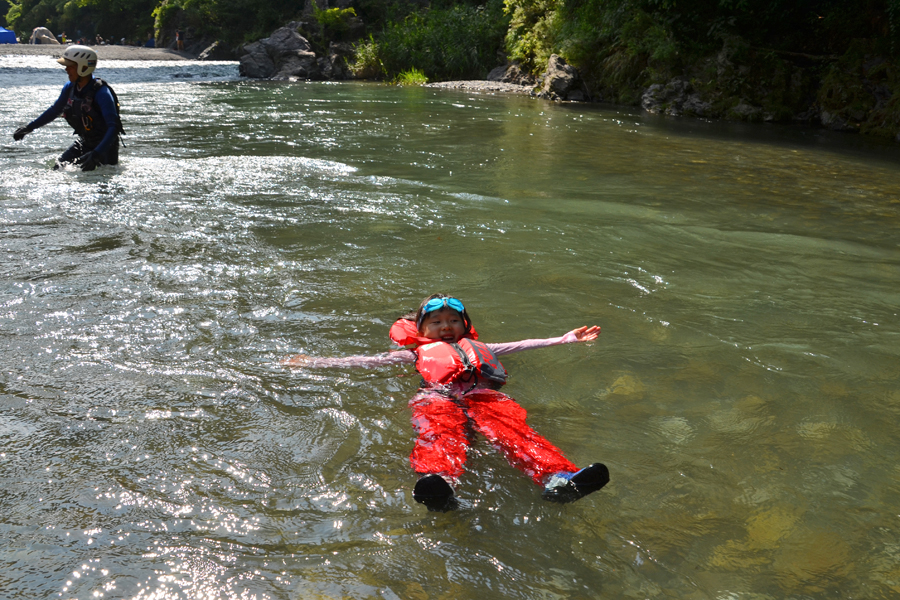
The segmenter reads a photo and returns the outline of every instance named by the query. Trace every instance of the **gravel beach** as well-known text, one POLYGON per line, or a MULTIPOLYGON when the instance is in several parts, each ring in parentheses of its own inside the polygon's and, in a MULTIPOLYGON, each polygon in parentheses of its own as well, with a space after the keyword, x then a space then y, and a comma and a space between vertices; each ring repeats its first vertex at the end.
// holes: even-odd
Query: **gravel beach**
POLYGON ((424 87, 445 89, 454 89, 485 93, 508 93, 530 95, 533 89, 533 86, 483 80, 461 80, 457 81, 438 82, 426 84, 424 87))
MULTIPOLYGON (((99 60, 129 60, 152 61, 172 61, 193 60, 197 57, 188 53, 162 48, 150 48, 135 46, 101 45, 99 46, 90 46, 97 52, 99 60)), ((61 45, 4 44, 0 44, 0 55, 42 55, 60 57, 67 46, 61 45)))

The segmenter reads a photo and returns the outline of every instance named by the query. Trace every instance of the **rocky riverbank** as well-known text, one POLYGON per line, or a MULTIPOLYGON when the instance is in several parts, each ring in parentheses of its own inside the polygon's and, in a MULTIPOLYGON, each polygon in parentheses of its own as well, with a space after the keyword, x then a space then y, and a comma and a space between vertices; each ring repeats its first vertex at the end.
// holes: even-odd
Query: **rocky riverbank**
MULTIPOLYGON (((675 78, 667 83, 651 85, 640 94, 640 106, 651 114, 749 121, 801 122, 841 131, 859 131, 900 140, 900 110, 893 92, 895 77, 883 61, 871 60, 855 71, 851 68, 834 69, 822 80, 814 80, 809 71, 795 67, 789 80, 796 89, 790 94, 776 94, 761 87, 730 94, 722 93, 736 73, 744 72, 731 63, 728 56, 719 56, 716 63, 715 83, 702 84, 702 79, 675 78), (780 104, 771 102, 774 96, 782 99, 780 104)), ((263 40, 243 47, 240 63, 241 74, 253 78, 290 80, 309 79, 353 79, 359 77, 348 65, 353 59, 352 45, 332 43, 324 55, 314 53, 308 41, 297 32, 296 24, 290 24, 263 40)), ((426 84, 428 88, 465 90, 473 92, 530 95, 549 100, 616 102, 614 98, 591 92, 576 70, 554 54, 541 78, 533 78, 513 64, 495 69, 483 80, 444 81, 426 84)), ((201 55, 164 48, 107 45, 95 47, 100 60, 177 61, 212 58, 211 47, 201 55)), ((0 55, 33 55, 60 56, 65 47, 57 45, 0 44, 0 55)))

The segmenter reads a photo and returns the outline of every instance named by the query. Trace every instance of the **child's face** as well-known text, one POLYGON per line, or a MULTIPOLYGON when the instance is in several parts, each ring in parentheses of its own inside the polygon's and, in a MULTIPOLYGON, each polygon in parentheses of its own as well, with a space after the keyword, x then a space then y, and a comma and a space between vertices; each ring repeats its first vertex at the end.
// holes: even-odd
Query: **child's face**
POLYGON ((433 340, 454 343, 460 340, 466 332, 465 324, 461 315, 455 310, 445 307, 427 314, 421 325, 420 332, 422 336, 433 340))

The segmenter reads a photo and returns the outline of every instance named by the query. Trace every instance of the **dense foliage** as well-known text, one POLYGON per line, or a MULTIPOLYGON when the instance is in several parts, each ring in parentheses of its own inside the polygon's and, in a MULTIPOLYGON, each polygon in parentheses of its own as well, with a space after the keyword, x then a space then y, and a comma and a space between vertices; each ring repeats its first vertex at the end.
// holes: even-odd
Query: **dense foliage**
POLYGON ((11 5, 5 17, 6 26, 16 31, 19 36, 27 38, 34 27, 45 26, 56 34, 66 31, 70 39, 83 36, 92 41, 97 34, 106 39, 119 41, 123 37, 130 43, 144 43, 150 33, 162 43, 171 42, 171 33, 178 27, 188 30, 194 38, 223 39, 226 43, 233 44, 268 35, 271 31, 300 14, 304 6, 304 0, 267 0, 261 3, 255 0, 5 0, 11 5))
MULTIPOLYGON (((595 61, 599 53, 607 58, 623 51, 627 57, 671 67, 694 56, 716 50, 728 37, 739 36, 752 47, 811 55, 842 55, 855 39, 873 39, 885 55, 900 51, 900 0, 695 0, 685 4, 670 0, 505 0, 505 11, 501 0, 434 0, 426 4, 412 0, 356 0, 352 5, 377 39, 401 46, 388 60, 403 60, 404 56, 440 64, 442 59, 424 54, 456 51, 457 47, 479 58, 462 61, 461 57, 449 57, 450 70, 466 70, 462 63, 475 64, 490 51, 480 45, 493 43, 499 30, 505 34, 509 55, 539 68, 552 52, 560 52, 578 64, 595 61)), ((5 0, 9 5, 5 18, 6 25, 25 35, 35 26, 47 26, 55 32, 81 30, 87 37, 99 33, 115 39, 141 37, 159 21, 197 29, 196 33, 236 41, 258 38, 309 10, 307 0, 55 0, 5 0)), ((321 13, 329 8, 324 0, 321 13)))
POLYGON ((700 58, 716 52, 735 40, 749 49, 813 60, 840 55, 846 52, 857 39, 871 40, 883 55, 895 54, 900 37, 900 0, 698 0, 685 4, 670 0, 507 0, 507 8, 513 18, 506 41, 511 56, 537 69, 544 65, 551 52, 557 52, 574 64, 602 74, 613 81, 641 76, 643 83, 668 76, 700 58))
POLYGON ((19 2, 9 0, 9 9, 5 16, 6 25, 18 33, 20 38, 28 39, 33 28, 40 26, 49 27, 54 34, 66 33, 69 40, 84 37, 92 41, 99 34, 105 39, 119 40, 123 38, 133 43, 146 41, 148 33, 153 32, 153 20, 151 14, 159 0, 23 0, 19 2))
POLYGON ((646 87, 679 78, 709 104, 711 115, 746 119, 797 120, 813 106, 836 128, 869 131, 893 137, 900 134, 900 77, 895 66, 900 54, 900 0, 695 0, 686 4, 673 0, 506 0, 511 21, 506 38, 508 54, 534 72, 542 72, 551 53, 558 53, 578 69, 592 97, 614 102, 637 103, 646 87), (735 111, 743 106, 754 110, 735 111))
POLYGON ((152 13, 155 18, 155 33, 163 44, 171 41, 171 33, 177 27, 185 29, 191 39, 218 39, 230 46, 268 36, 273 30, 296 18, 302 11, 304 4, 303 0, 267 0, 263 3, 255 0, 158 0, 158 5, 152 13))
POLYGON ((355 29, 358 74, 393 79, 401 73, 417 73, 429 79, 479 78, 509 58, 536 75, 542 72, 551 54, 559 54, 577 68, 592 98, 636 104, 647 86, 680 78, 710 103, 714 115, 730 116, 733 108, 743 102, 760 109, 752 115, 780 120, 811 106, 836 114, 850 127, 900 133, 900 78, 894 65, 900 57, 900 0, 563 0, 352 0, 353 10, 334 8, 325 0, 321 8, 311 0, 107 0, 6 0, 10 5, 4 21, 24 37, 37 25, 47 26, 53 31, 83 34, 142 41, 152 31, 159 42, 168 43, 176 26, 188 31, 189 39, 221 40, 228 48, 262 37, 291 20, 313 21, 314 46, 326 47, 327 37, 337 35, 350 16, 359 18, 364 27, 355 29))
POLYGON ((386 23, 378 39, 378 54, 386 74, 393 76, 411 67, 418 69, 431 79, 473 79, 482 78, 503 59, 497 56, 502 47, 506 26, 501 0, 488 0, 487 5, 477 6, 462 4, 453 4, 443 7, 433 5, 429 11, 411 13, 401 20, 386 23))

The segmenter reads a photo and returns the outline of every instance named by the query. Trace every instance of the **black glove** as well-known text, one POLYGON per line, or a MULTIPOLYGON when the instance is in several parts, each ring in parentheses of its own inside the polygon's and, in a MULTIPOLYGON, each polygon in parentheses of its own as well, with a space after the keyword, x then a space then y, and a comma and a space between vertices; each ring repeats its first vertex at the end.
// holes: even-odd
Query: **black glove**
POLYGON ((14 133, 13 137, 15 141, 21 141, 25 136, 33 131, 32 127, 26 126, 18 128, 14 133))
POLYGON ((90 151, 85 154, 75 159, 73 163, 81 166, 81 171, 92 171, 100 164, 101 164, 96 155, 93 151, 90 151))

